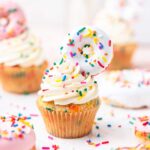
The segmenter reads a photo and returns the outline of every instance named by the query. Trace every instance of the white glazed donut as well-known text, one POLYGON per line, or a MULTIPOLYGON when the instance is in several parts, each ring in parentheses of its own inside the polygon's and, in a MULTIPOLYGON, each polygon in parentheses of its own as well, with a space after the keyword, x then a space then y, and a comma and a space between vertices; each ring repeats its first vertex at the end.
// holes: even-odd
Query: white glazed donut
POLYGON ((83 71, 92 75, 95 75, 103 71, 110 63, 112 59, 113 55, 113 50, 111 41, 105 33, 99 29, 95 27, 81 27, 80 29, 74 32, 68 36, 67 41, 64 46, 63 45, 60 49, 64 59, 68 59, 68 58, 79 64, 81 68, 81 71, 83 71))
POLYGON ((150 101, 149 103, 150 97, 150 71, 134 69, 135 70, 130 70, 114 71, 106 73, 105 76, 101 76, 99 79, 101 85, 100 88, 101 92, 101 96, 104 101, 105 102, 111 105, 116 106, 128 108, 135 108, 150 107, 150 101))

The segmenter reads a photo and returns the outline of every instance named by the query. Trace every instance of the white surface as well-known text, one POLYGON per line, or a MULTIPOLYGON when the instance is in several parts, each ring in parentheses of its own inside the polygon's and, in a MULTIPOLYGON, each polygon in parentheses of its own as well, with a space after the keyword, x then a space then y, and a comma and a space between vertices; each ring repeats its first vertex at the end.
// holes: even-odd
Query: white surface
POLYGON ((128 110, 116 108, 111 107, 103 105, 101 106, 97 115, 97 117, 101 117, 104 119, 101 121, 97 121, 96 119, 96 124, 100 127, 98 131, 93 124, 93 129, 91 133, 83 138, 75 139, 69 140, 71 139, 65 139, 55 138, 55 136, 53 140, 48 139, 49 134, 46 131, 43 122, 43 120, 41 119, 39 111, 37 109, 36 104, 37 96, 36 94, 24 95, 20 95, 12 94, 5 92, 0 88, 0 104, 1 102, 0 109, 0 114, 18 114, 19 112, 27 115, 34 114, 38 114, 39 116, 35 117, 32 117, 32 121, 34 125, 37 139, 37 144, 38 150, 41 150, 41 147, 44 146, 49 147, 53 150, 52 145, 55 144, 60 146, 59 150, 113 150, 113 148, 115 148, 119 146, 134 146, 139 143, 140 143, 134 135, 133 130, 134 126, 129 123, 129 121, 133 121, 131 117, 130 118, 126 117, 129 115, 133 117, 133 116, 146 115, 150 115, 150 109, 134 110, 128 110), (96 142, 98 143, 104 141, 109 141, 110 143, 105 145, 101 145, 98 147, 91 146, 87 144, 86 140, 88 140, 89 139, 93 140, 92 141, 92 142, 96 142), (113 126, 110 128, 106 127, 109 123, 113 126), (100 138, 96 137, 96 136, 99 132, 100 134, 100 138), (123 126, 120 128, 117 126, 119 125, 123 126))

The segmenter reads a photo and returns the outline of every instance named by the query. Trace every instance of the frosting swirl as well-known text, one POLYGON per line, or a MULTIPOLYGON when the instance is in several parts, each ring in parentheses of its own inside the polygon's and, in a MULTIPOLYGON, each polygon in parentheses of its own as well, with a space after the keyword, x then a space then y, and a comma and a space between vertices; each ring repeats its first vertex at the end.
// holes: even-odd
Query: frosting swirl
POLYGON ((19 36, 5 40, 1 41, 0 44, 0 64, 4 64, 6 66, 14 66, 18 65, 24 67, 28 67, 34 65, 39 65, 43 63, 44 59, 41 46, 38 38, 31 33, 32 32, 26 31, 28 32, 25 32, 19 36))
POLYGON ((93 79, 90 75, 86 75, 80 71, 80 67, 79 65, 69 61, 70 62, 62 62, 64 61, 63 59, 57 64, 58 63, 54 63, 53 67, 49 68, 51 69, 46 70, 45 74, 43 78, 43 81, 41 85, 41 89, 38 94, 41 96, 43 96, 43 101, 47 102, 54 101, 55 104, 61 105, 65 105, 73 103, 74 104, 82 104, 87 102, 97 97, 98 95, 98 89, 97 82, 93 80, 93 79))

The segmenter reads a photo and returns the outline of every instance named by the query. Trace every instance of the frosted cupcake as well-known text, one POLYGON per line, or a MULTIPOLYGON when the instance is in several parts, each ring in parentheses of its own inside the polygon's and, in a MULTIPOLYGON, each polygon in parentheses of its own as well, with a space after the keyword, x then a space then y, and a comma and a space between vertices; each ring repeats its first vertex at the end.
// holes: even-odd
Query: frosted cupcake
POLYGON ((140 117, 136 120, 135 127, 135 133, 136 137, 137 137, 143 141, 146 142, 146 141, 150 142, 150 117, 148 116, 142 116, 144 117, 140 117))
POLYGON ((32 126, 29 121, 30 117, 23 116, 22 117, 20 113, 19 116, 0 116, 0 149, 3 150, 35 150, 35 140, 36 142, 35 136, 34 129, 33 131, 32 126))
POLYGON ((134 54, 137 47, 137 44, 135 40, 135 36, 134 31, 133 24, 131 23, 133 19, 137 13, 137 9, 135 4, 132 4, 133 2, 118 0, 114 1, 112 0, 108 0, 103 10, 99 12, 94 21, 94 25, 98 26, 99 27, 105 31, 111 38, 113 42, 114 50, 114 57, 110 66, 109 67, 110 69, 115 70, 120 69, 131 68, 132 66, 132 59, 134 54))
POLYGON ((78 66, 70 62, 65 62, 60 65, 56 64, 46 71, 42 81, 41 89, 38 94, 39 94, 38 105, 39 109, 41 112, 45 122, 47 130, 52 135, 64 138, 74 138, 81 137, 87 134, 91 131, 95 116, 98 109, 100 105, 100 100, 98 94, 98 89, 97 82, 89 75, 82 75, 79 64, 78 66))
POLYGON ((94 81, 94 76, 102 71, 107 67, 111 60, 113 55, 112 52, 111 42, 104 32, 96 28, 92 27, 81 27, 81 28, 72 33, 68 36, 65 44, 60 48, 61 52, 63 58, 59 62, 55 62, 53 66, 45 72, 41 86, 41 90, 39 92, 39 98, 37 102, 38 107, 42 115, 48 132, 53 135, 58 137, 67 138, 77 138, 86 135, 91 131, 95 116, 98 109, 100 105, 100 99, 98 93, 98 86, 96 81, 94 81))
POLYGON ((126 108, 141 108, 150 107, 149 99, 150 97, 150 73, 149 71, 139 70, 123 70, 121 71, 114 71, 106 73, 105 76, 100 78, 101 86, 101 96, 104 102, 110 105, 126 108))
MULTIPOLYGON (((6 1, 2 0, 1 2, 0 0, 0 41, 5 40, 10 38, 15 37, 21 34, 27 30, 26 21, 26 19, 23 12, 19 6, 15 3, 10 1, 6 1)), ((1 76, 2 64, 0 64, 0 79, 1 81, 1 76)))
POLYGON ((47 61, 45 60, 39 39, 35 36, 29 31, 27 31, 16 37, 7 39, 8 40, 2 40, 0 43, 0 64, 2 64, 1 72, 2 76, 1 78, 3 87, 6 91, 18 93, 30 93, 39 90, 42 77, 43 73, 47 66, 47 61))

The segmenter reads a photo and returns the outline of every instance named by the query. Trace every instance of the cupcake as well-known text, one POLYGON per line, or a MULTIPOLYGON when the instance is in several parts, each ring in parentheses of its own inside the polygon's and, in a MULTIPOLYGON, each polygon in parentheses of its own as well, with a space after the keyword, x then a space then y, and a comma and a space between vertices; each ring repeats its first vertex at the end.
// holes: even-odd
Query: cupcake
POLYGON ((111 70, 126 69, 131 68, 133 67, 132 60, 137 47, 137 43, 135 39, 135 35, 133 25, 133 19, 137 13, 137 8, 135 8, 136 4, 132 4, 133 2, 119 0, 113 1, 108 0, 106 3, 105 7, 98 13, 95 19, 93 24, 99 27, 105 31, 111 38, 113 42, 114 56, 110 65, 109 68, 111 70), (122 2, 123 4, 120 3, 122 2))
POLYGON ((145 141, 150 142, 150 117, 148 116, 142 116, 144 117, 140 117, 136 120, 135 127, 135 136, 142 140, 142 141, 147 142, 145 141))
POLYGON ((126 108, 130 108, 134 109, 141 108, 150 107, 149 99, 150 95, 150 72, 145 70, 139 70, 133 69, 135 70, 128 70, 116 71, 112 71, 107 73, 103 76, 100 77, 101 87, 101 97, 104 102, 109 105, 126 108))
POLYGON ((51 134, 58 137, 65 138, 78 138, 87 135, 91 131, 95 116, 101 103, 98 92, 98 87, 97 83, 94 79, 94 76, 105 69, 111 61, 112 56, 112 52, 111 42, 105 34, 100 30, 96 28, 92 27, 83 27, 78 30, 70 34, 65 44, 60 48, 62 57, 63 57, 60 61, 54 62, 53 66, 49 69, 47 69, 43 77, 43 80, 41 85, 41 89, 38 94, 39 96, 37 103, 37 105, 41 113, 45 123, 47 131, 51 134))
POLYGON ((10 39, 0 41, 0 55, 1 73, 1 77, 2 87, 7 91, 17 93, 28 93, 35 92, 40 89, 40 85, 42 78, 43 73, 47 66, 47 62, 44 58, 42 49, 38 38, 28 30, 20 35, 13 38, 8 38, 10 39))
MULTIPOLYGON (((0 41, 15 37, 21 34, 27 30, 26 21, 25 15, 24 14, 20 7, 15 3, 10 1, 0 1, 0 41)), ((1 81, 2 68, 2 64, 0 64, 0 79, 1 81)))
POLYGON ((13 116, 15 115, 9 116, 0 116, 0 149, 3 150, 36 150, 35 145, 35 134, 32 126, 28 120, 30 119, 30 117, 22 116, 20 113, 19 116, 13 116))
POLYGON ((38 107, 41 112, 45 122, 47 130, 49 133, 55 136, 65 138, 74 138, 81 137, 87 134, 91 131, 95 116, 98 109, 100 105, 100 100, 98 94, 98 89, 97 82, 93 80, 93 78, 89 75, 83 76, 80 69, 80 66, 75 64, 71 62, 65 62, 60 65, 53 65, 50 69, 46 70, 41 87, 41 89, 38 94, 39 94, 39 98, 37 103, 38 107))

